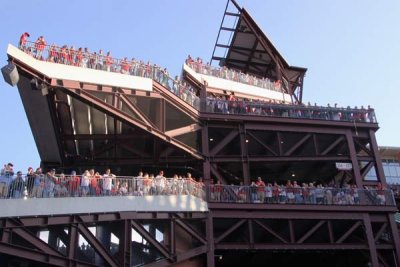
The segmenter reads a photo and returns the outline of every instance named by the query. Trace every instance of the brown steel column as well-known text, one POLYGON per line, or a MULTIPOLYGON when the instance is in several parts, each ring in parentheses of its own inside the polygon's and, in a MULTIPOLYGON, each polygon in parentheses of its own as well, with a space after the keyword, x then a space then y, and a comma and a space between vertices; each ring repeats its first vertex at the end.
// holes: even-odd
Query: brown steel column
POLYGON ((379 267, 379 263, 378 258, 374 237, 369 214, 364 214, 363 217, 363 221, 365 229, 366 235, 368 241, 368 245, 370 253, 370 259, 372 266, 373 267, 379 267))
POLYGON ((131 221, 129 220, 124 220, 123 223, 124 231, 120 238, 121 238, 120 244, 122 244, 122 249, 121 258, 122 266, 126 266, 127 267, 131 266, 131 253, 132 239, 131 241, 132 232, 131 221))
POLYGON ((356 184, 358 188, 362 188, 362 179, 360 171, 359 162, 358 164, 357 154, 355 148, 352 132, 350 130, 346 132, 346 138, 350 154, 351 160, 353 167, 353 173, 355 181, 356 184))
POLYGON ((396 264, 396 266, 400 266, 400 235, 397 224, 394 217, 394 214, 391 213, 387 214, 387 215, 389 223, 391 234, 393 238, 394 248, 394 252, 396 264))
POLYGON ((249 167, 248 154, 247 143, 245 126, 242 124, 240 124, 239 127, 239 132, 241 147, 241 154, 242 168, 242 172, 244 185, 250 185, 250 172, 249 167))
POLYGON ((209 151, 209 144, 208 127, 208 123, 204 121, 204 125, 202 129, 202 153, 204 156, 205 157, 203 163, 203 178, 206 185, 207 185, 210 183, 211 175, 210 177, 211 168, 210 170, 209 151))
POLYGON ((375 166, 376 172, 378 179, 378 181, 382 183, 383 185, 387 186, 385 176, 382 165, 381 158, 379 154, 378 145, 375 137, 375 133, 373 130, 369 130, 370 144, 370 148, 372 151, 375 161, 375 166))
POLYGON ((212 211, 209 211, 206 223, 206 235, 208 247, 207 256, 207 267, 211 267, 215 266, 215 261, 214 244, 213 225, 212 211))
POLYGON ((155 107, 155 111, 156 115, 155 117, 156 119, 155 124, 158 129, 163 132, 165 132, 165 124, 166 126, 165 120, 166 116, 165 115, 165 100, 163 99, 159 99, 158 103, 155 107))

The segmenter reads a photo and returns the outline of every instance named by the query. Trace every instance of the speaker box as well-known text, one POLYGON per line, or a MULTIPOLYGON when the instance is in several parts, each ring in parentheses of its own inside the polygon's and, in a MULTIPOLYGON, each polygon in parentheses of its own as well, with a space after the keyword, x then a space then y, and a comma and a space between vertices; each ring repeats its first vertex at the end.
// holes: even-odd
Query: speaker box
POLYGON ((6 82, 12 86, 14 86, 18 83, 19 79, 19 76, 17 68, 14 64, 10 63, 8 65, 4 66, 1 70, 3 77, 5 81, 6 82))

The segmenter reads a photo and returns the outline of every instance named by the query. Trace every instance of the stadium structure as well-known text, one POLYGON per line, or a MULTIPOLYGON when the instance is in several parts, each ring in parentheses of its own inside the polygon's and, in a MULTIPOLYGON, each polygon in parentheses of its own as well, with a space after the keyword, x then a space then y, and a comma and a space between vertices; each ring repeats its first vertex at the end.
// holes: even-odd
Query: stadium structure
POLYGON ((218 68, 190 58, 183 65, 181 79, 171 79, 159 69, 133 62, 127 69, 124 60, 100 61, 91 54, 26 42, 18 47, 10 44, 7 50, 9 62, 2 70, 5 80, 12 85, 17 85, 40 157, 42 168, 66 173, 94 168, 102 172, 109 167, 119 177, 133 177, 140 171, 156 172, 163 170, 168 178, 177 173, 189 173, 205 181, 196 195, 171 193, 151 195, 135 194, 139 187, 136 179, 129 189, 132 194, 121 196, 81 197, 70 195, 63 197, 3 197, 0 215, 0 261, 2 266, 291 266, 297 265, 334 267, 338 266, 387 267, 400 266, 400 240, 395 215, 397 209, 393 194, 386 182, 375 133, 379 128, 373 108, 358 109, 316 106, 303 103, 303 82, 307 69, 289 65, 246 10, 232 0, 228 0, 211 60, 218 68), (273 199, 253 185, 259 176, 267 183, 287 184, 288 179, 303 184, 323 185, 321 200, 315 203, 304 189, 284 187, 273 199), (375 179, 367 179, 367 174, 373 172, 375 179), (231 37, 224 43, 223 34, 231 37))

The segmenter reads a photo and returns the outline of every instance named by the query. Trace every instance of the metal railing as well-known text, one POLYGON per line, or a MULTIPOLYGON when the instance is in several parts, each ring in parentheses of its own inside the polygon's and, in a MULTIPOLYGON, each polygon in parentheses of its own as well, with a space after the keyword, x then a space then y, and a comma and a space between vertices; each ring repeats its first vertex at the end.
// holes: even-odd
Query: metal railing
POLYGON ((136 196, 159 195, 190 195, 205 199, 205 193, 203 184, 187 178, 143 177, 145 178, 118 176, 109 176, 61 175, 34 174, 30 175, 0 175, 0 198, 42 198, 65 197, 87 197, 116 196, 136 196))
POLYGON ((76 175, 50 175, 46 174, 16 175, 6 175, 0 175, 0 198, 36 198, 81 197, 124 196, 152 196, 161 195, 165 196, 178 195, 190 195, 215 203, 251 203, 284 204, 333 205, 395 206, 396 204, 392 190, 364 189, 353 188, 302 187, 290 188, 283 186, 244 186, 216 184, 207 186, 200 182, 187 178, 143 177, 131 177, 108 175, 98 176, 76 175))
POLYGON ((53 45, 38 45, 33 42, 27 41, 23 46, 19 47, 21 50, 39 60, 79 67, 106 71, 124 74, 146 78, 150 78, 166 87, 169 91, 176 95, 189 104, 199 110, 199 98, 195 89, 187 83, 181 80, 176 75, 175 79, 171 78, 167 70, 155 64, 145 63, 142 61, 122 59, 117 59, 99 52, 100 53, 94 52, 92 53, 87 50, 83 49, 68 48, 67 46, 60 47, 53 45))
POLYGON ((259 187, 255 186, 218 185, 211 185, 207 191, 207 198, 209 202, 222 203, 256 203, 279 204, 294 204, 317 205, 351 205, 374 206, 396 206, 396 204, 392 190, 363 189, 353 188, 320 188, 316 187, 310 188, 287 188, 283 186, 276 187, 272 186, 259 187))
MULTIPOLYGON (((373 123, 377 122, 374 110, 370 108, 364 109, 338 108, 282 104, 278 104, 260 101, 246 101, 242 100, 230 101, 223 99, 209 97, 205 100, 200 100, 197 90, 181 79, 177 75, 174 80, 170 77, 168 72, 155 64, 146 64, 142 61, 118 59, 100 53, 78 50, 66 46, 60 47, 53 45, 38 45, 29 41, 19 48, 39 60, 80 67, 113 72, 153 79, 164 86, 172 93, 179 97, 184 101, 202 112, 266 116, 299 118, 325 120, 348 121, 373 123)), ((271 81, 264 79, 256 79, 240 78, 242 75, 237 76, 237 72, 224 69, 222 73, 208 66, 194 62, 189 64, 195 71, 224 78, 235 77, 239 77, 230 79, 237 82, 260 86, 267 89, 281 91, 281 87, 271 81)))
POLYGON ((298 105, 280 104, 258 101, 232 101, 216 98, 208 97, 206 102, 202 101, 200 107, 202 112, 229 114, 252 115, 282 117, 297 118, 323 120, 344 121, 373 123, 377 123, 374 109, 360 109, 342 108, 322 107, 298 105))
POLYGON ((186 60, 186 64, 193 70, 197 73, 212 76, 245 84, 262 88, 279 92, 283 93, 284 91, 280 82, 276 81, 274 82, 267 78, 259 78, 255 76, 241 72, 239 72, 233 69, 229 69, 226 67, 219 68, 212 66, 209 64, 203 64, 199 62, 195 61, 186 60))

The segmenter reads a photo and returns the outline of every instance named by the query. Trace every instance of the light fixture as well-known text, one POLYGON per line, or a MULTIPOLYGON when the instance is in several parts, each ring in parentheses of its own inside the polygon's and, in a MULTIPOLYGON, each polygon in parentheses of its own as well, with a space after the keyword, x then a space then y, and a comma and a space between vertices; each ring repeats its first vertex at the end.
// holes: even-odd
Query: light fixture
POLYGON ((245 142, 248 143, 249 141, 250 140, 246 139, 245 142))
POLYGON ((210 143, 211 142, 215 140, 212 138, 209 139, 210 143))
POLYGON ((293 172, 291 176, 294 177, 295 177, 295 174, 293 172))

